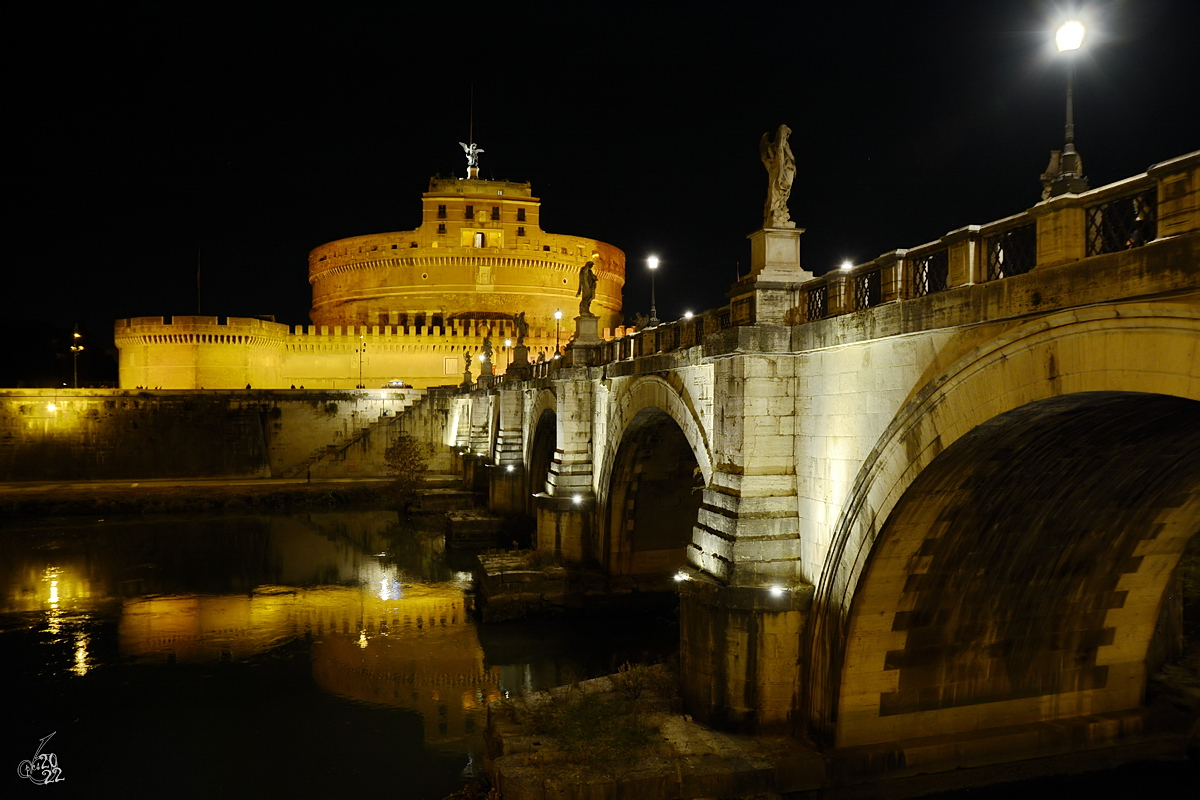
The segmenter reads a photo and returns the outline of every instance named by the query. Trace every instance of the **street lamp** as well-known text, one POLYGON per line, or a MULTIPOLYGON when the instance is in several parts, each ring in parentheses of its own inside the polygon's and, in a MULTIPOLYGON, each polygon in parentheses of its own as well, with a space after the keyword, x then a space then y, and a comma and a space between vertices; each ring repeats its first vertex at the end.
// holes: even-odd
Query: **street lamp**
POLYGON ((362 377, 363 357, 366 346, 363 335, 360 335, 360 340, 359 347, 355 350, 358 356, 359 376, 357 389, 364 388, 362 377))
POLYGON ((1088 190, 1088 181, 1083 175, 1081 156, 1075 151, 1073 113, 1074 52, 1081 47, 1085 33, 1084 25, 1074 19, 1063 24, 1055 33, 1055 43, 1059 53, 1067 53, 1067 78, 1065 144, 1061 154, 1052 150, 1050 164, 1042 178, 1044 187, 1043 199, 1067 193, 1077 193, 1088 190))
POLYGON ((653 327, 659 325, 659 320, 657 317, 655 299, 655 275, 659 262, 658 257, 652 255, 648 257, 647 261, 651 276, 651 312, 649 321, 649 325, 653 327))
POLYGON ((507 365, 511 365, 512 359, 512 340, 509 338, 505 338, 505 347, 507 351, 508 357, 507 361, 507 365))
POLYGON ((560 322, 562 318, 562 312, 560 308, 554 312, 554 318, 556 322, 556 339, 555 358, 559 357, 559 340, 560 322))
POLYGON ((77 363, 79 353, 83 351, 84 347, 79 341, 82 337, 78 330, 77 323, 74 328, 72 344, 70 348, 73 356, 73 388, 78 389, 78 376, 77 363))

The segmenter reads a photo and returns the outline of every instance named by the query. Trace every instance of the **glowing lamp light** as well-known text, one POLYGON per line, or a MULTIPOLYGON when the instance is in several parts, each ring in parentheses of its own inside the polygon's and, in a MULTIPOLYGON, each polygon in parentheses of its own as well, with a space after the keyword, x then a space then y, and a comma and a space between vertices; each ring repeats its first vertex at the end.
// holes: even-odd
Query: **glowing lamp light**
POLYGON ((769 590, 772 597, 779 597, 783 596, 785 592, 784 588, 778 585, 772 585, 769 590))
POLYGON ((511 347, 512 345, 512 340, 506 337, 505 342, 505 346, 507 347, 511 347))
POLYGON ((47 405, 47 409, 49 412, 53 412, 57 411, 57 407, 56 404, 51 403, 47 405))
POLYGON ((506 472, 511 473, 513 472, 515 468, 512 464, 506 466, 506 472))
POLYGON ((555 311, 553 316, 555 320, 561 320, 563 315, 561 309, 555 311))
POLYGON ((582 501, 582 496, 579 494, 574 494, 572 500, 574 505, 579 505, 582 501))
POLYGON ((1057 31, 1055 35, 1055 40, 1057 48, 1060 52, 1075 50, 1081 47, 1085 32, 1084 26, 1078 21, 1072 20, 1063 24, 1057 31))
POLYGON ((482 353, 478 356, 478 360, 482 363, 485 361, 485 357, 482 353))
POLYGON ((673 577, 674 581, 679 582, 685 581, 690 579, 688 574, 682 571, 678 571, 673 577))
POLYGON ((689 311, 685 311, 683 315, 684 319, 689 319, 689 320, 693 318, 693 312, 689 311))
POLYGON ((844 271, 850 270, 854 265, 848 260, 842 262, 840 269, 844 271))

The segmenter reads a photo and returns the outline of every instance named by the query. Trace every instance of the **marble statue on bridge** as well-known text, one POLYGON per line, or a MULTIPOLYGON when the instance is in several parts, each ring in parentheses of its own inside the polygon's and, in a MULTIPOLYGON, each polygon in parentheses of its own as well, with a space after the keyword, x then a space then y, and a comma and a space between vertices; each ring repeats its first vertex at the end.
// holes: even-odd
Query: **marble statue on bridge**
POLYGON ((764 228, 795 228, 795 223, 790 221, 790 215, 787 206, 795 173, 795 161, 787 140, 792 130, 786 125, 780 125, 776 132, 775 141, 771 143, 769 133, 764 133, 760 141, 760 157, 768 172, 769 178, 767 197, 764 209, 764 228))
POLYGON ((593 270, 593 262, 589 261, 580 269, 579 278, 579 287, 576 295, 581 298, 579 308, 580 316, 591 316, 590 307, 595 295, 597 278, 593 270))

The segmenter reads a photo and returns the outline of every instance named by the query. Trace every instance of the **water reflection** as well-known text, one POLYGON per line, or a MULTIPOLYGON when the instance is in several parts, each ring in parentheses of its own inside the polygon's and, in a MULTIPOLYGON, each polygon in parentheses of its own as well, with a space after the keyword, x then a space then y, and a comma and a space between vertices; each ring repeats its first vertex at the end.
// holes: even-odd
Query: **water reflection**
MULTIPOLYGON (((448 791, 479 764, 488 701, 607 670, 620 640, 652 640, 662 653, 678 640, 669 620, 658 626, 641 621, 634 632, 620 626, 532 624, 488 628, 484 645, 469 612, 469 562, 455 563, 443 552, 441 535, 398 526, 394 513, 381 511, 104 522, 0 529, 0 641, 21 672, 29 692, 64 694, 101 708, 132 686, 167 687, 160 697, 210 697, 170 713, 179 716, 207 713, 214 679, 223 682, 215 700, 228 715, 247 714, 245 724, 230 716, 229 725, 256 724, 256 698, 225 701, 245 685, 264 686, 292 711, 305 702, 318 729, 338 726, 346 712, 328 700, 393 712, 418 722, 420 734, 403 745, 385 735, 382 758, 402 759, 431 747, 447 756, 442 776, 424 789, 410 785, 407 797, 448 791), (296 664, 307 672, 309 689, 289 683, 295 669, 296 664), (313 691, 329 700, 304 699, 313 691)), ((21 734, 35 742, 60 723, 46 718, 21 734)), ((174 735, 191 736, 186 720, 175 720, 174 735)), ((165 713, 150 712, 157 725, 165 713)), ((339 737, 357 733, 339 728, 339 737)))

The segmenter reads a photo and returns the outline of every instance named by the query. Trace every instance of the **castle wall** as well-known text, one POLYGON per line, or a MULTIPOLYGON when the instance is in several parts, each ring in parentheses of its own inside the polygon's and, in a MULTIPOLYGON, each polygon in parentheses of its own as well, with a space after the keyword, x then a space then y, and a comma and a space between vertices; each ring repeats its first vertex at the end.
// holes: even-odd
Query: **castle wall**
POLYGON ((280 385, 283 343, 288 333, 287 325, 251 318, 230 318, 223 322, 215 316, 176 316, 166 323, 163 317, 142 317, 120 320, 115 324, 114 337, 120 351, 119 378, 121 387, 188 389, 239 389, 247 386, 276 387, 280 385))
MULTIPOLYGON (((167 321, 162 317, 141 317, 116 321, 114 338, 120 353, 119 372, 121 388, 176 389, 286 389, 290 388, 325 389, 381 388, 395 379, 417 388, 461 383, 467 355, 472 356, 471 375, 480 376, 479 358, 486 337, 492 338, 494 374, 504 374, 511 356, 504 339, 517 340, 511 319, 494 322, 458 319, 444 325, 298 326, 290 333, 288 326, 256 319, 176 316, 167 321)), ((554 327, 531 330, 525 342, 533 359, 541 351, 551 358, 556 340, 554 327)), ((574 334, 574 320, 564 313, 557 340, 564 347, 574 334)))
MULTIPOLYGON (((209 477, 279 477, 303 468, 311 457, 334 445, 353 440, 362 429, 402 414, 421 394, 412 390, 332 391, 153 391, 38 389, 0 391, 0 481, 209 477)), ((382 474, 377 457, 362 461, 354 451, 341 459, 340 474, 382 474)))

